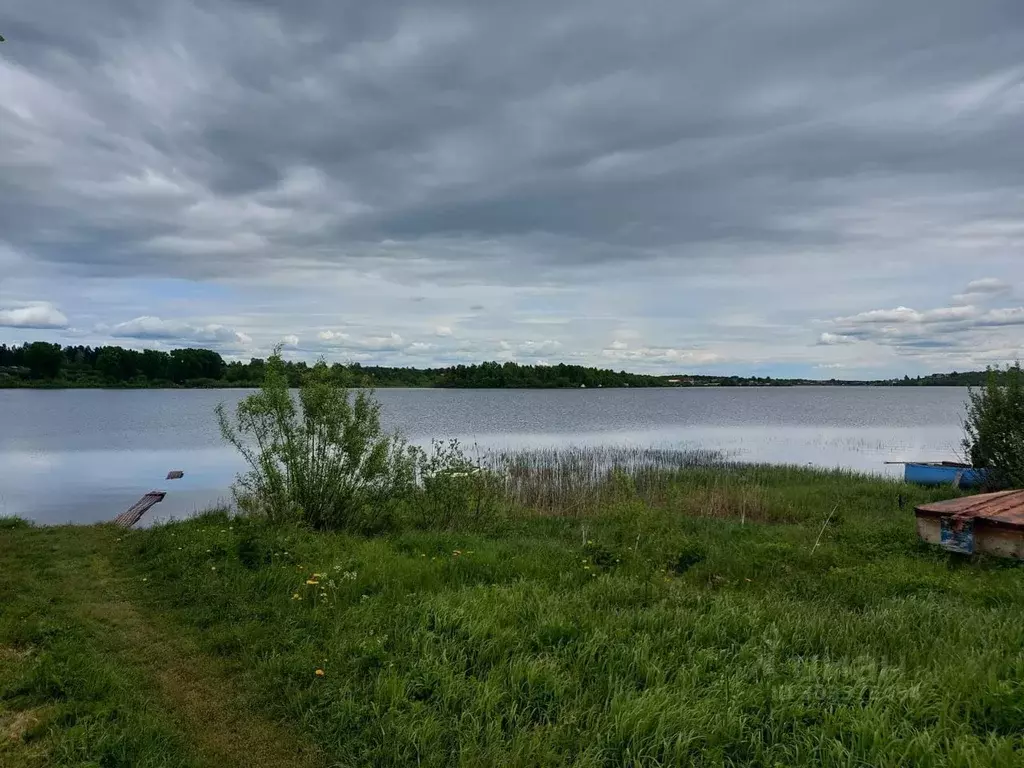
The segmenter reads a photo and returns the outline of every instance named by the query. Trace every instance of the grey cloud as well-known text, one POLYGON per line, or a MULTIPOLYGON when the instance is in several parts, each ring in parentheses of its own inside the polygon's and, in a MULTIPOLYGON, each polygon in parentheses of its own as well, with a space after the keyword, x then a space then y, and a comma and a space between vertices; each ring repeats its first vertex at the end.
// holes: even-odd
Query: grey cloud
MULTIPOLYGON (((4 236, 42 257, 87 271, 236 277, 238 263, 335 262, 372 256, 374 242, 454 235, 479 240, 512 238, 513 259, 552 266, 649 259, 652 249, 685 255, 710 242, 748 243, 829 242, 826 231, 793 231, 785 216, 819 208, 820 181, 877 170, 912 187, 934 173, 972 188, 992 180, 1022 185, 1024 152, 1017 138, 1018 44, 1024 39, 1007 20, 1021 15, 1011 4, 981 4, 966 18, 959 2, 827 4, 794 0, 769 13, 744 3, 698 4, 648 3, 627 15, 612 3, 524 4, 384 4, 370 11, 356 3, 306 5, 172 2, 147 10, 129 3, 98 3, 89 23, 69 35, 66 6, 23 0, 14 7, 6 71, 13 88, 0 138, 15 151, 3 157, 4 236), (532 234, 562 239, 558 248, 531 248, 532 234), (69 242, 93 245, 87 262, 69 242), (884 27, 886 36, 854 34, 884 27)), ((451 259, 478 270, 488 250, 420 252, 421 267, 451 259)))
POLYGON ((229 0, 163 2, 14 0, 4 8, 5 45, 0 56, 0 255, 18 253, 18 279, 0 285, 4 303, 51 296, 72 316, 95 311, 108 336, 260 348, 294 336, 293 352, 445 360, 461 355, 529 355, 667 368, 754 360, 774 344, 778 356, 860 354, 852 339, 903 339, 901 350, 927 343, 921 327, 967 334, 1017 327, 1017 316, 1005 305, 1022 273, 1024 152, 1018 131, 1024 114, 1024 9, 1019 2, 786 0, 776 3, 647 0, 629 8, 609 0, 504 3, 229 0), (46 287, 84 278, 137 282, 142 293, 130 310, 70 303, 46 287), (734 294, 759 309, 759 320, 741 332, 716 327, 707 317, 734 294), (181 284, 214 286, 185 312, 219 322, 153 322, 174 313, 181 284), (626 348, 604 345, 619 314, 645 331, 626 348), (530 317, 555 317, 560 331, 522 328, 530 317), (810 318, 834 316, 825 333, 806 339, 810 318), (219 317, 225 302, 241 319, 219 317), (268 290, 295 306, 284 312, 268 290))

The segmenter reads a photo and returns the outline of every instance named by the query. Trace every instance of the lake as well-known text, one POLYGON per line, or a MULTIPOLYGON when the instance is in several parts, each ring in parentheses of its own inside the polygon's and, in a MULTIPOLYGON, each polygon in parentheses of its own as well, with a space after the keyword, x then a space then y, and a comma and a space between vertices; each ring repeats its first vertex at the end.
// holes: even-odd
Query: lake
MULTIPOLYGON (((739 461, 803 464, 896 474, 902 469, 884 465, 884 460, 951 459, 958 455, 966 390, 958 388, 867 388, 801 387, 797 388, 703 388, 587 390, 461 390, 385 389, 377 392, 386 426, 401 429, 412 442, 429 443, 431 438, 455 437, 478 449, 578 445, 634 445, 718 450, 739 461)), ((247 393, 243 390, 0 390, 0 515, 17 515, 45 523, 88 522, 111 519, 151 489, 168 490, 167 498, 147 515, 147 522, 184 516, 230 498, 230 484, 242 466, 234 450, 222 442, 212 413, 217 402, 235 403, 247 393), (168 470, 184 469, 183 480, 165 481, 168 470)))

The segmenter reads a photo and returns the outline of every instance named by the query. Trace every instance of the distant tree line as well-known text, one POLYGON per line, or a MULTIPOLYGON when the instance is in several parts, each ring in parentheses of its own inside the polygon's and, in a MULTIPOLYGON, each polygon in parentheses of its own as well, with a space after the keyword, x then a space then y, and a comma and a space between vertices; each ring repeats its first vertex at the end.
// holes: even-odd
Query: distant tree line
MULTIPOLYGON (((0 345, 0 387, 155 387, 178 386, 188 387, 259 386, 264 378, 266 361, 255 357, 248 362, 228 362, 212 350, 188 348, 169 351, 125 349, 119 346, 63 346, 42 341, 15 346, 0 345)), ((665 386, 666 382, 659 377, 570 365, 535 366, 512 363, 485 362, 481 364, 425 369, 335 363, 330 370, 338 382, 347 386, 392 387, 515 388, 644 387, 665 386)), ((299 386, 309 368, 305 362, 284 362, 290 386, 299 386)))
POLYGON ((770 376, 760 377, 689 375, 661 376, 668 386, 687 387, 715 386, 730 387, 755 386, 930 386, 975 387, 985 386, 991 373, 999 382, 1006 372, 996 371, 982 371, 942 373, 914 377, 904 376, 900 378, 869 380, 853 380, 835 379, 821 380, 801 378, 774 378, 770 376))
MULTIPOLYGON (((63 346, 42 341, 17 345, 0 345, 0 387, 254 387, 262 384, 266 362, 258 357, 246 362, 226 362, 218 353, 205 349, 188 348, 169 351, 125 349, 119 346, 63 346)), ((334 363, 330 371, 341 385, 361 387, 539 388, 705 386, 963 386, 978 387, 987 384, 987 371, 959 372, 869 381, 831 379, 826 381, 790 378, 691 375, 653 376, 564 364, 545 366, 522 365, 511 362, 487 362, 479 364, 436 368, 407 368, 334 363)), ((290 386, 299 387, 309 366, 303 362, 284 363, 290 386)), ((995 371, 997 378, 1006 373, 995 371)))

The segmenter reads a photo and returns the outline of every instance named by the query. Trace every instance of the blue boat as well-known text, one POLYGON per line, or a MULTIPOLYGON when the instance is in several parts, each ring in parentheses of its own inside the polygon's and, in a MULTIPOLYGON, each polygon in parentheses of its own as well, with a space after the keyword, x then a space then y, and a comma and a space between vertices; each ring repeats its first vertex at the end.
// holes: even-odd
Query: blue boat
POLYGON ((906 462, 904 476, 906 482, 926 486, 938 486, 947 485, 956 486, 964 489, 978 487, 982 485, 985 479, 985 470, 973 468, 970 465, 952 462, 941 462, 919 463, 906 462))

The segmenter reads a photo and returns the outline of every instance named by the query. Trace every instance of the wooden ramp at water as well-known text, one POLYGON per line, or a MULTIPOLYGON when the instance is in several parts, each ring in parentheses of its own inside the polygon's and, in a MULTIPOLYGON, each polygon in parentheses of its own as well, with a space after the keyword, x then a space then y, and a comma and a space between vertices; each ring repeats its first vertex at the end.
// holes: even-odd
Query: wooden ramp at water
POLYGON ((140 500, 127 510, 119 515, 114 520, 114 524, 126 528, 132 527, 150 508, 164 499, 166 492, 162 491, 151 491, 143 496, 140 500))

